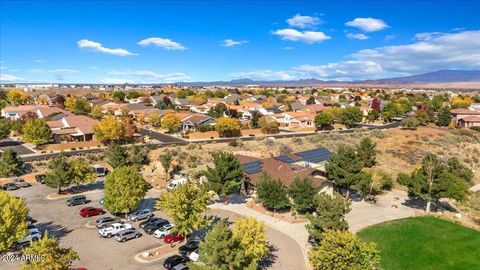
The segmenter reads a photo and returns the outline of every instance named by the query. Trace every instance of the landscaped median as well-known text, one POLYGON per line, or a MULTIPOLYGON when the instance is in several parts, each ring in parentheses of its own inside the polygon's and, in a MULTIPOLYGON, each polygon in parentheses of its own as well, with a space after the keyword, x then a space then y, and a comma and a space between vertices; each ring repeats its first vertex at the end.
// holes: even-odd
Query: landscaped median
POLYGON ((167 258, 168 257, 177 254, 179 249, 180 243, 176 243, 172 248, 172 246, 168 244, 152 249, 139 253, 134 257, 137 262, 144 263, 149 263, 167 258))

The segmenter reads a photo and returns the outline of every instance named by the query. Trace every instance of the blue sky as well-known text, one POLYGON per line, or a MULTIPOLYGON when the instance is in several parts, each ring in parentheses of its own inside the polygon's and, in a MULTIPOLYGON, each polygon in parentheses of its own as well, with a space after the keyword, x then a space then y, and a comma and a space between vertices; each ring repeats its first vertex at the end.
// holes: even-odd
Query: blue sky
POLYGON ((480 2, 475 1, 324 1, 123 1, 115 3, 111 1, 10 1, 0 0, 0 78, 2 82, 115 83, 167 83, 181 81, 204 81, 246 78, 261 80, 301 79, 308 78, 344 80, 370 79, 414 74, 442 69, 480 69, 480 21, 478 17, 480 2))

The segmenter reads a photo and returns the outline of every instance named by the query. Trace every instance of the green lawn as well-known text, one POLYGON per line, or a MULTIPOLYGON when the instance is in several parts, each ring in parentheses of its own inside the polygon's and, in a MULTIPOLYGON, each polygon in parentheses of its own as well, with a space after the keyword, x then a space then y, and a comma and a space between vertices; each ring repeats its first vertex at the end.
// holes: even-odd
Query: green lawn
POLYGON ((366 241, 371 241, 376 242, 381 253, 381 267, 385 270, 480 270, 480 232, 431 216, 424 216, 398 220, 379 224, 365 229, 357 233, 360 238, 366 241))

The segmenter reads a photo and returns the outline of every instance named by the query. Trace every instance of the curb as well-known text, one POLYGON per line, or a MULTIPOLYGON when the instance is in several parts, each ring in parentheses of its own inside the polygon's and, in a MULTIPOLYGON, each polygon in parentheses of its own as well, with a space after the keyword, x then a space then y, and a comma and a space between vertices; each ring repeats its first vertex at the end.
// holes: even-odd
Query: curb
MULTIPOLYGON (((177 242, 177 244, 171 251, 161 255, 157 257, 150 260, 145 260, 142 253, 149 252, 152 250, 159 249, 159 248, 152 249, 142 252, 139 253, 134 256, 135 261, 146 264, 147 263, 151 263, 156 261, 161 260, 165 258, 175 254, 178 252, 178 248, 179 244, 177 242)), ((161 248, 166 247, 171 248, 170 245, 165 245, 163 246, 159 247, 161 248)))

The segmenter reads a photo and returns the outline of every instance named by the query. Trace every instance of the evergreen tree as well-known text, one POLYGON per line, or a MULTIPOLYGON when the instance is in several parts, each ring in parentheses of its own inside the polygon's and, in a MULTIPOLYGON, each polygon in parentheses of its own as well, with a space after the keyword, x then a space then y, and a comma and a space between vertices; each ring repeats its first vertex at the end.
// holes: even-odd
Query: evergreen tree
POLYGON ((148 150, 146 147, 142 147, 138 145, 133 145, 128 149, 127 154, 127 163, 131 165, 140 166, 145 165, 143 164, 148 164, 148 150))
POLYGON ((359 158, 363 160, 363 166, 366 167, 371 167, 375 165, 376 159, 376 143, 372 142, 372 140, 368 137, 363 139, 357 147, 357 154, 359 158))
POLYGON ((22 175, 21 174, 24 168, 24 164, 19 156, 11 149, 7 149, 2 153, 0 153, 0 177, 9 177, 22 175))
POLYGON ((345 219, 345 215, 351 212, 350 203, 344 199, 341 195, 337 194, 330 195, 323 193, 321 193, 314 196, 314 213, 306 216, 309 222, 306 226, 310 236, 318 240, 322 239, 322 234, 327 230, 348 230, 348 224, 345 219))
POLYGON ((108 146, 107 151, 106 149, 105 156, 106 158, 108 163, 114 168, 116 168, 129 165, 128 164, 127 155, 125 148, 120 145, 113 142, 111 142, 108 146))
MULTIPOLYGON (((325 169, 327 174, 328 179, 336 182, 337 184, 346 188, 349 188, 355 185, 358 180, 357 176, 363 168, 364 161, 356 154, 354 149, 351 147, 343 145, 340 145, 338 149, 331 157, 325 165, 325 169)), ((348 192, 347 195, 348 198, 348 192)))
POLYGON ((441 108, 438 114, 438 116, 436 124, 439 126, 447 126, 451 123, 452 117, 450 111, 448 107, 444 107, 442 108, 441 108))
POLYGON ((314 185, 311 177, 306 177, 302 178, 296 177, 288 189, 288 194, 292 199, 294 203, 296 210, 303 213, 308 212, 313 209, 314 205, 314 197, 318 189, 314 185))
POLYGON ((290 203, 285 186, 283 184, 279 179, 275 179, 264 172, 256 186, 258 201, 262 203, 265 208, 270 209, 275 211, 285 209, 290 207, 290 203))
POLYGON ((165 153, 160 155, 159 158, 162 165, 164 169, 166 181, 168 181, 169 177, 169 173, 171 166, 172 161, 174 157, 173 153, 172 152, 167 150, 165 153))
POLYGON ((75 177, 75 173, 73 168, 71 165, 64 151, 57 156, 50 160, 48 164, 48 170, 46 174, 45 183, 48 187, 53 188, 58 188, 58 194, 62 193, 61 192, 61 188, 70 186, 75 177))
POLYGON ((0 139, 4 139, 9 137, 12 127, 11 122, 9 119, 2 119, 4 118, 0 119, 0 139))
POLYGON ((244 177, 243 175, 244 171, 242 167, 239 162, 233 154, 229 153, 223 153, 222 152, 213 154, 213 158, 214 168, 208 167, 207 170, 206 176, 208 180, 207 185, 209 189, 214 191, 217 195, 223 196, 225 204, 229 202, 228 201, 227 196, 231 194, 239 191, 244 177))

